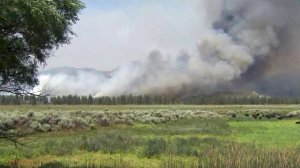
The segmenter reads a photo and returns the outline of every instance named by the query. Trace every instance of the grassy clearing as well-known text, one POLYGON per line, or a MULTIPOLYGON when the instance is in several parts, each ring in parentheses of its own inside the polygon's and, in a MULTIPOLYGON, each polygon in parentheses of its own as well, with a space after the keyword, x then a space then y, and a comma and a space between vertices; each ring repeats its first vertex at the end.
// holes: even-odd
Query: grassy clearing
MULTIPOLYGON (((226 117, 220 118, 202 117, 183 118, 166 122, 151 122, 147 123, 135 122, 131 125, 123 124, 115 124, 104 127, 100 125, 92 129, 71 129, 49 132, 34 132, 20 139, 31 148, 24 148, 20 151, 4 141, 0 141, 0 165, 17 165, 21 167, 122 167, 181 167, 273 167, 297 167, 300 163, 300 125, 296 125, 297 118, 279 120, 275 119, 254 119, 251 115, 257 113, 264 113, 275 112, 286 114, 292 111, 298 111, 300 106, 284 106, 136 106, 71 106, 53 107, 59 109, 63 112, 70 112, 77 107, 86 111, 100 111, 110 107, 109 113, 134 111, 142 114, 151 111, 165 113, 176 110, 187 112, 200 110, 212 112, 226 117), (244 115, 249 113, 249 117, 244 115), (233 112, 236 116, 232 117, 233 112)), ((38 107, 22 106, 17 110, 25 112, 37 110, 41 113, 45 112, 45 107, 38 107)), ((6 112, 17 107, 0 107, 0 111, 6 112)))
POLYGON ((291 148, 300 147, 300 125, 295 124, 297 120, 286 120, 282 121, 275 120, 271 121, 233 121, 229 123, 232 129, 232 133, 231 137, 237 141, 243 143, 250 143, 262 146, 263 147, 291 148))

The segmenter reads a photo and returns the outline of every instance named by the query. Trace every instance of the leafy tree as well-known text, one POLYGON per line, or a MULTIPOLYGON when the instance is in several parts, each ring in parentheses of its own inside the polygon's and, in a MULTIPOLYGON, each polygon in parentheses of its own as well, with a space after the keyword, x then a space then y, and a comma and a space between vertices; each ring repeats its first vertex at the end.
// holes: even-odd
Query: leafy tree
POLYGON ((0 92, 8 92, 18 94, 23 94, 27 93, 28 89, 38 84, 37 75, 38 66, 44 66, 48 57, 53 49, 70 42, 70 36, 75 34, 71 31, 71 26, 78 21, 78 14, 81 9, 83 9, 84 5, 80 0, 1 0, 0 3, 0 92))

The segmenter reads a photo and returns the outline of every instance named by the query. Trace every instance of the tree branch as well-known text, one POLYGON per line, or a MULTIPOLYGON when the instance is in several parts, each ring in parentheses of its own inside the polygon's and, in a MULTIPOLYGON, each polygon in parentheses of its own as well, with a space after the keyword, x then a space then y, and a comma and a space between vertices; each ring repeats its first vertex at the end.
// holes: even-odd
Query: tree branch
POLYGON ((16 148, 21 147, 30 147, 28 146, 24 143, 23 143, 18 140, 21 136, 16 134, 10 134, 6 133, 2 130, 1 129, 0 135, 0 139, 2 139, 10 142, 14 144, 16 148))

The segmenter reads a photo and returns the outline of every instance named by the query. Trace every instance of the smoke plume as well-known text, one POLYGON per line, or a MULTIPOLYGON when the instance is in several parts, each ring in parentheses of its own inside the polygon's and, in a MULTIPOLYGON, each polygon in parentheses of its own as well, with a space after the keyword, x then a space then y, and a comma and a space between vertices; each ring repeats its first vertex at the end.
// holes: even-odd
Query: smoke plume
MULTIPOLYGON (((297 77, 297 72, 300 72, 298 64, 300 50, 298 46, 300 39, 300 2, 296 0, 215 0, 209 1, 205 0, 199 0, 199 10, 205 11, 205 18, 198 18, 206 21, 205 30, 197 45, 198 52, 196 53, 183 50, 177 57, 165 55, 162 51, 156 50, 152 51, 145 62, 135 62, 123 65, 110 73, 109 77, 101 78, 101 80, 89 80, 97 78, 87 75, 75 84, 66 77, 65 80, 70 82, 60 82, 68 88, 75 88, 84 92, 98 96, 129 94, 154 94, 177 95, 195 94, 208 93, 225 89, 230 89, 231 91, 252 89, 271 94, 281 95, 289 92, 293 89, 297 90, 300 77, 297 77), (90 91, 86 91, 86 88, 95 88, 90 91), (78 82, 83 82, 82 86, 78 86, 78 82), (281 84, 285 84, 285 88, 281 88, 281 84)), ((46 85, 42 81, 40 85, 46 85)), ((54 79, 58 78, 49 77, 54 79)))

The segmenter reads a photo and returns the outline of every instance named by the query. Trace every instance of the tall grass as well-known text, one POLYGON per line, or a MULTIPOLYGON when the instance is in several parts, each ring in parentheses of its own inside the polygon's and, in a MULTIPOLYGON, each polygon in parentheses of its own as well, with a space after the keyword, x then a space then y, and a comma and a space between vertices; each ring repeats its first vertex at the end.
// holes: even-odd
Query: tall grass
POLYGON ((269 149, 259 148, 254 146, 250 146, 234 143, 229 143, 222 147, 212 148, 207 149, 200 154, 198 162, 199 167, 211 167, 234 168, 298 168, 300 164, 300 152, 296 150, 285 150, 287 151, 273 149, 269 149))
POLYGON ((78 144, 80 149, 86 150, 90 152, 94 152, 101 151, 105 153, 109 153, 112 154, 118 152, 126 152, 133 148, 136 144, 137 143, 135 139, 130 135, 122 133, 116 132, 109 132, 111 133, 106 133, 101 135, 97 135, 93 137, 84 137, 84 136, 77 140, 77 144, 78 144))
POLYGON ((193 158, 184 158, 173 155, 169 155, 161 161, 160 168, 198 168, 198 166, 197 159, 193 158))
POLYGON ((136 164, 139 162, 134 159, 138 159, 142 156, 129 158, 124 155, 112 155, 108 158, 97 158, 98 162, 91 160, 82 163, 75 164, 71 162, 70 163, 66 161, 62 162, 54 161, 41 164, 41 167, 46 168, 50 167, 55 168, 79 167, 94 168, 98 167, 109 168, 131 168, 150 167, 173 168, 247 168, 298 168, 300 164, 300 150, 286 150, 286 151, 274 149, 267 149, 255 147, 255 146, 239 144, 230 142, 226 142, 217 146, 209 146, 205 149, 200 151, 197 156, 193 156, 170 154, 159 155, 159 153, 163 153, 163 151, 155 151, 162 145, 167 146, 166 142, 162 139, 154 139, 147 141, 147 145, 151 144, 155 146, 154 154, 155 158, 150 158, 150 160, 159 161, 158 165, 152 164, 146 165, 136 164))
POLYGON ((151 157, 158 156, 165 152, 166 151, 166 147, 167 143, 166 140, 165 140, 161 138, 157 139, 152 139, 148 140, 145 146, 144 151, 144 155, 149 158, 151 157))
POLYGON ((87 162, 83 164, 79 164, 75 165, 71 163, 62 163, 57 161, 45 163, 43 164, 42 162, 41 166, 38 167, 41 168, 133 168, 133 167, 129 162, 125 161, 120 157, 116 158, 112 158, 108 160, 104 160, 100 163, 97 164, 92 162, 87 162))

